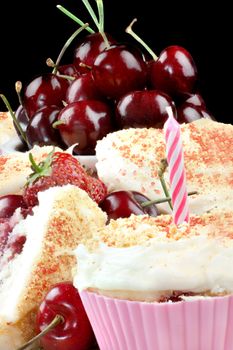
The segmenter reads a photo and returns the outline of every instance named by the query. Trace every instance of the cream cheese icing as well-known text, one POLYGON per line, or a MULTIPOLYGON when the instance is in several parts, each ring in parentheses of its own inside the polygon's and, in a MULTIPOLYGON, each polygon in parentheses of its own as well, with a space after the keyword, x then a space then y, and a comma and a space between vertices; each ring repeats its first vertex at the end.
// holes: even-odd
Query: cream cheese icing
MULTIPOLYGON (((223 222, 229 217, 218 213, 214 215, 206 214, 205 218, 192 217, 191 225, 184 224, 177 228, 166 219, 161 226, 162 218, 149 218, 144 216, 138 217, 133 216, 129 219, 120 219, 106 227, 104 232, 100 233, 99 238, 94 247, 87 247, 82 244, 75 250, 78 263, 78 269, 73 281, 78 290, 90 289, 102 291, 114 291, 115 295, 121 295, 124 291, 158 295, 162 295, 168 291, 177 291, 209 294, 210 295, 218 295, 233 292, 233 275, 230 267, 233 263, 233 239, 227 235, 233 233, 233 227, 226 233, 228 225, 223 222)), ((229 227, 232 223, 233 213, 230 218, 229 227)))
MULTIPOLYGON (((182 137, 184 149, 187 184, 188 191, 198 191, 197 195, 189 197, 190 209, 192 213, 199 214, 217 208, 232 208, 233 204, 233 145, 232 141, 233 135, 233 126, 215 122, 207 119, 202 119, 186 125, 182 125, 182 137)), ((128 129, 109 134, 97 143, 96 152, 97 162, 96 167, 99 178, 106 184, 109 192, 120 190, 131 190, 138 191, 146 195, 151 199, 157 199, 164 196, 160 182, 158 178, 158 170, 161 159, 165 158, 165 144, 163 130, 155 129, 128 129)), ((164 204, 160 207, 167 212, 170 212, 168 205, 164 204)), ((169 189, 168 172, 165 172, 164 177, 169 189)))

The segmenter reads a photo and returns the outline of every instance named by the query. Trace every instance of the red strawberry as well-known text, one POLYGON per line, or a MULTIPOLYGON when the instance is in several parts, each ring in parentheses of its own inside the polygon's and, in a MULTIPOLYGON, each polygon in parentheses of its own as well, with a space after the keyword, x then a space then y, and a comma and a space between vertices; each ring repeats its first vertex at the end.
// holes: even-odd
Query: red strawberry
POLYGON ((86 190, 90 197, 97 203, 99 203, 106 197, 107 193, 107 189, 104 183, 98 179, 93 177, 89 176, 88 181, 87 188, 86 190))
POLYGON ((32 168, 34 171, 29 177, 27 184, 24 191, 24 199, 27 205, 30 207, 38 204, 38 200, 37 196, 38 192, 43 191, 51 187, 69 184, 75 185, 84 190, 90 195, 90 197, 98 203, 106 194, 106 189, 104 184, 100 180, 96 179, 93 182, 93 178, 87 174, 77 159, 71 155, 63 152, 56 152, 52 151, 45 160, 38 165, 35 162, 31 154, 29 156, 32 164, 32 168))

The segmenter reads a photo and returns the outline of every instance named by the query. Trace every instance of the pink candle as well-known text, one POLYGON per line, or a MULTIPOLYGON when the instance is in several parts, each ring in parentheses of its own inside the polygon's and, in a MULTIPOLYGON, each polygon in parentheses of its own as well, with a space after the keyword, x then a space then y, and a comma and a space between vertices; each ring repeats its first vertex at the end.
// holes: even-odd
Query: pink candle
POLYGON ((189 210, 187 190, 184 163, 181 135, 180 126, 173 116, 173 112, 171 107, 167 107, 167 111, 169 116, 164 126, 165 137, 166 143, 166 153, 168 165, 170 183, 172 204, 173 206, 173 215, 174 221, 176 225, 180 224, 185 221, 188 222, 189 220, 189 210))

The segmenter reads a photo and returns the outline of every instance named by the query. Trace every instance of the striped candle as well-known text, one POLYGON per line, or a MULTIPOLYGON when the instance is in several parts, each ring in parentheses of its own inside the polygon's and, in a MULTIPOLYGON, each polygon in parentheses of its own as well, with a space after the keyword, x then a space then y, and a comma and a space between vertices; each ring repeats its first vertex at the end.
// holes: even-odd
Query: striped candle
POLYGON ((169 116, 164 126, 164 130, 166 143, 166 154, 167 158, 169 175, 171 192, 171 196, 173 208, 173 215, 174 221, 176 225, 189 221, 189 210, 187 190, 184 163, 184 159, 182 145, 180 125, 175 119, 173 115, 172 107, 167 107, 168 116, 169 116))

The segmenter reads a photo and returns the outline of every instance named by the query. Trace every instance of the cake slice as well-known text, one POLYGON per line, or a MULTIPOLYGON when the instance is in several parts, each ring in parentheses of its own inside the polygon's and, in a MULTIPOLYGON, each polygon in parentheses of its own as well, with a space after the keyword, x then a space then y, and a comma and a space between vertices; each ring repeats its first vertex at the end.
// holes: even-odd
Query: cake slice
MULTIPOLYGON (((184 156, 188 191, 198 191, 197 195, 189 197, 191 212, 198 214, 216 208, 232 208, 233 204, 233 126, 216 122, 208 119, 201 119, 189 124, 182 124, 182 137, 184 149, 184 156)), ((96 166, 99 178, 107 185, 108 191, 121 190, 133 190, 141 192, 151 199, 157 199, 164 196, 158 176, 158 170, 161 159, 165 158, 165 144, 163 130, 150 128, 151 129, 128 129, 109 134, 103 139, 97 143, 96 151, 97 161, 96 166)), ((164 204, 161 208, 169 213, 169 207, 164 204)), ((166 170, 165 178, 169 188, 168 174, 166 170)))
POLYGON ((62 187, 53 187, 39 194, 39 205, 33 208, 33 213, 23 218, 18 208, 11 219, 15 222, 13 230, 4 234, 8 236, 1 245, 0 260, 0 350, 14 350, 34 335, 35 316, 39 304, 50 287, 57 282, 72 280, 72 269, 76 263, 73 254, 73 250, 79 242, 84 242, 92 236, 106 221, 106 216, 97 205, 84 191, 75 186, 67 185, 62 187))

